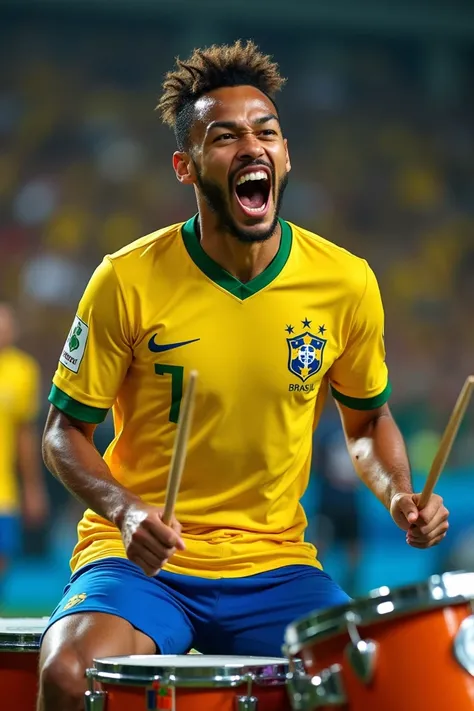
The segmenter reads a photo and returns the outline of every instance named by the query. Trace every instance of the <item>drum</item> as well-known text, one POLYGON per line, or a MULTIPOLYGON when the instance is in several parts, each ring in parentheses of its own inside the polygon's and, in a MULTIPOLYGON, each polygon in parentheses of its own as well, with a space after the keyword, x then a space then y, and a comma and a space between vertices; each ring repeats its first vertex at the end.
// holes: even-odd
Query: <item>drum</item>
POLYGON ((426 582, 391 590, 385 587, 372 591, 367 597, 298 620, 287 627, 285 634, 285 650, 290 660, 297 655, 302 661, 305 673, 299 676, 289 675, 289 692, 293 709, 299 711, 345 709, 349 711, 419 711, 424 708, 433 711, 473 711, 474 702, 474 573, 454 572, 430 577, 426 582))
POLYGON ((10 619, 0 619, 0 677, 1 707, 2 711, 35 711, 38 679, 38 661, 41 636, 48 622, 48 618, 12 618, 10 619))
POLYGON ((195 655, 152 655, 148 656, 137 655, 94 659, 94 667, 87 671, 90 689, 86 694, 85 711, 292 711, 287 691, 286 678, 289 671, 288 659, 259 657, 195 655), (97 682, 100 682, 101 691, 97 690, 97 682))

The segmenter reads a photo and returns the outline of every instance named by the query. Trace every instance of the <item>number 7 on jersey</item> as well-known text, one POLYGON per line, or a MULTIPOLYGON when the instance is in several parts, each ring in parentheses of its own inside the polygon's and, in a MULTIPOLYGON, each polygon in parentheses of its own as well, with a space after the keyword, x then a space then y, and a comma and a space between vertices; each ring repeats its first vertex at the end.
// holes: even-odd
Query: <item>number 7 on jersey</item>
POLYGON ((171 403, 169 413, 169 422, 178 423, 180 408, 183 392, 184 367, 182 366, 158 364, 155 364, 155 373, 158 375, 171 375, 171 403))

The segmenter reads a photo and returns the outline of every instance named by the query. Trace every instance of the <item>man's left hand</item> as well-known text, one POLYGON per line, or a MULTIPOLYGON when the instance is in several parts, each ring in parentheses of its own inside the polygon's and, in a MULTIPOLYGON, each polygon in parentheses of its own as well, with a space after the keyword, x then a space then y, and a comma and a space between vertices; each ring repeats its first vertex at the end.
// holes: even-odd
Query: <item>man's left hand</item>
POLYGON ((393 519, 398 526, 407 532, 406 537, 407 543, 414 548, 425 549, 436 545, 442 541, 446 535, 449 525, 448 520, 449 512, 443 503, 443 499, 438 494, 432 494, 425 507, 419 511, 418 506, 421 494, 396 494, 391 501, 390 512, 393 519))

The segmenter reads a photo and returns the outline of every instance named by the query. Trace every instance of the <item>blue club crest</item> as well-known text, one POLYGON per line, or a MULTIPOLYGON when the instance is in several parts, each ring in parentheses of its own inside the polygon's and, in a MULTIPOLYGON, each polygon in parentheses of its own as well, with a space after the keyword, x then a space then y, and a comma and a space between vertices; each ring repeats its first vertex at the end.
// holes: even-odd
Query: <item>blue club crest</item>
POLYGON ((306 331, 305 333, 287 339, 289 350, 289 354, 288 367, 291 373, 300 378, 303 382, 319 371, 322 365, 324 348, 327 341, 306 331))

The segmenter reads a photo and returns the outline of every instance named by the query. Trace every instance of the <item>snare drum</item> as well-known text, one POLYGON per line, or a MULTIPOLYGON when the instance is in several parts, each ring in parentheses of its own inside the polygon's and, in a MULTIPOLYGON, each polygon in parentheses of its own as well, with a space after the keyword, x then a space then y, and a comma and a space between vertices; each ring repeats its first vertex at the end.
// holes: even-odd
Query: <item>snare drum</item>
POLYGON ((342 709, 350 711, 366 711, 370 709, 386 711, 418 711, 425 709, 432 711, 473 711, 474 704, 474 573, 455 572, 429 578, 426 582, 391 590, 385 587, 372 591, 368 597, 297 620, 287 628, 285 635, 286 650, 290 659, 296 655, 302 660, 306 674, 298 676, 289 675, 289 691, 293 709, 300 711, 342 709))
POLYGON ((286 682, 289 669, 288 660, 283 658, 261 657, 195 655, 153 655, 147 656, 138 655, 106 658, 94 660, 94 668, 87 670, 90 688, 86 694, 85 711, 257 711, 291 711, 286 682), (100 682, 102 691, 96 690, 96 682, 100 682))
POLYGON ((1 701, 0 706, 3 711, 35 711, 38 679, 38 660, 41 636, 47 626, 48 618, 13 618, 9 619, 0 619, 0 693, 1 701))

